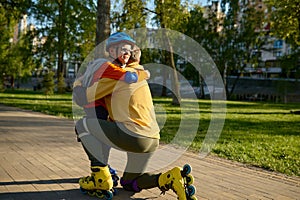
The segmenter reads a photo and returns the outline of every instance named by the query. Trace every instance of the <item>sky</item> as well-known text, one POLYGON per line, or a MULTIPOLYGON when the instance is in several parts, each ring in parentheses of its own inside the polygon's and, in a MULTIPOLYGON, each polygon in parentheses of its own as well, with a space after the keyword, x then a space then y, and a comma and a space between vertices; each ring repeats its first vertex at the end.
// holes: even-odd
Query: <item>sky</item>
POLYGON ((203 6, 208 4, 207 1, 208 0, 194 0, 195 3, 199 3, 203 6))

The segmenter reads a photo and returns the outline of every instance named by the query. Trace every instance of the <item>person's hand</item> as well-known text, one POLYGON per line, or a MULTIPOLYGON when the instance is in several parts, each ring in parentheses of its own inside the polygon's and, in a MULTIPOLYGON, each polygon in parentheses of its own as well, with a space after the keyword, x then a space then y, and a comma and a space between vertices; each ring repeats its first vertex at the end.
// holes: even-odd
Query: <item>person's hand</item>
POLYGON ((74 89, 76 86, 81 86, 82 84, 83 77, 84 76, 80 77, 74 81, 73 86, 74 89))
POLYGON ((150 79, 150 75, 151 75, 149 70, 144 70, 147 75, 146 80, 150 79))
POLYGON ((86 95, 86 88, 81 86, 77 86, 73 88, 73 101, 78 105, 82 107, 83 106, 88 104, 87 98, 86 95))

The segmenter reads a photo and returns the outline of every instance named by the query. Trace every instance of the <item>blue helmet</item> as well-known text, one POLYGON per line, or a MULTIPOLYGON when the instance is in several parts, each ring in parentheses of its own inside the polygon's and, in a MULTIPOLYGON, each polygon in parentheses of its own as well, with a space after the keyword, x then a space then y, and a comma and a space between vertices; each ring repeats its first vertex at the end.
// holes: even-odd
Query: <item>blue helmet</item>
POLYGON ((117 32, 110 35, 110 36, 106 41, 106 49, 108 50, 109 47, 115 44, 122 42, 128 43, 132 45, 135 45, 136 43, 130 36, 123 32, 117 32))

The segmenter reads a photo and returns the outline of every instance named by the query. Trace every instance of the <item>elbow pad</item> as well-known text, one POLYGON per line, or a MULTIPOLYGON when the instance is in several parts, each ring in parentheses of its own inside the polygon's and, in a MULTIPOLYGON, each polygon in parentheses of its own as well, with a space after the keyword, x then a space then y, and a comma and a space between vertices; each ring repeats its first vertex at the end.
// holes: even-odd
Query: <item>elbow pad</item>
POLYGON ((125 73, 125 77, 124 81, 127 83, 136 83, 138 79, 138 75, 134 72, 129 72, 129 71, 125 73))

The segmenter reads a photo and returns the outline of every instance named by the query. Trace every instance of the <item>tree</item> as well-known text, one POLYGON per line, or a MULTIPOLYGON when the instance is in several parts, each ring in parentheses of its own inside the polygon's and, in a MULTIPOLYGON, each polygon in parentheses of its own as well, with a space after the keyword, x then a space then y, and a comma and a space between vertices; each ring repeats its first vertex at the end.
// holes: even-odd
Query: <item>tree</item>
MULTIPOLYGON (((204 15, 203 8, 197 5, 190 10, 190 14, 188 18, 188 22, 186 24, 185 30, 185 34, 192 38, 200 44, 206 49, 208 49, 209 44, 212 40, 208 37, 211 37, 213 39, 215 33, 217 32, 208 30, 209 26, 209 22, 207 18, 204 17, 204 15)), ((201 71, 200 73, 193 67, 189 65, 191 64, 187 64, 187 66, 185 70, 184 71, 184 75, 190 79, 188 80, 193 80, 195 83, 200 85, 200 89, 201 93, 200 98, 204 98, 204 80, 201 74, 201 71)))
POLYGON ((123 30, 128 30, 136 28, 146 27, 146 23, 147 13, 148 10, 146 6, 147 1, 135 0, 123 0, 122 3, 122 8, 124 8, 120 11, 115 11, 111 14, 113 14, 113 27, 118 30, 122 31, 123 30))
POLYGON ((299 5, 300 1, 298 0, 280 0, 282 1, 274 0, 265 0, 266 5, 267 4, 269 12, 269 16, 271 21, 271 24, 272 34, 287 41, 289 43, 293 45, 300 45, 300 9, 299 5))
MULTIPOLYGON (((110 6, 111 8, 110 0, 98 0, 97 3, 97 16, 96 35, 96 45, 100 44, 103 41, 107 39, 110 35, 110 27, 111 23, 110 18, 110 6)), ((103 48, 102 56, 105 50, 103 48)))
POLYGON ((43 75, 43 82, 42 82, 44 93, 47 95, 52 95, 54 92, 54 86, 55 88, 54 79, 54 75, 55 75, 53 71, 49 71, 43 75))
POLYGON ((6 58, 9 64, 6 69, 6 74, 10 75, 11 79, 11 87, 14 88, 15 86, 15 80, 21 81, 20 80, 21 78, 30 76, 32 71, 35 67, 36 66, 33 58, 32 47, 32 38, 30 33, 28 34, 24 34, 20 36, 18 41, 14 44, 11 47, 9 53, 6 58))
POLYGON ((261 48, 263 37, 260 35, 264 33, 258 30, 262 30, 263 19, 264 13, 256 9, 251 4, 251 2, 244 0, 221 0, 221 6, 222 10, 225 15, 218 18, 213 14, 209 17, 211 29, 210 27, 209 30, 215 32, 214 37, 208 40, 209 41, 207 47, 208 51, 214 60, 219 69, 219 70, 222 75, 227 94, 227 98, 230 98, 236 83, 239 78, 241 73, 248 64, 258 62, 252 57, 253 51, 261 48), (237 78, 230 89, 227 83, 227 75, 234 73, 237 78), (221 24, 223 25, 218 30, 218 27, 221 24))
MULTIPOLYGON (((181 4, 180 0, 155 0, 154 2, 156 6, 155 11, 156 15, 154 19, 161 28, 165 28, 174 30, 183 31, 181 29, 186 21, 187 23, 187 18, 188 14, 187 9, 183 6, 181 4)), ((178 79, 177 74, 173 52, 173 48, 169 38, 168 31, 163 31, 163 37, 165 39, 167 50, 163 52, 163 57, 167 65, 173 67, 173 74, 171 75, 172 79, 172 91, 174 92, 173 99, 172 103, 175 105, 179 105, 181 101, 180 88, 178 79)), ((163 95, 167 91, 163 90, 163 95)))
POLYGON ((20 19, 24 16, 27 10, 30 5, 31 1, 23 1, 21 0, 17 2, 13 1, 4 1, 0 3, 0 28, 1 32, 0 39, 0 79, 1 87, 4 81, 4 78, 9 78, 10 82, 10 87, 14 88, 15 80, 16 78, 20 78, 30 74, 30 72, 33 66, 33 62, 32 58, 31 51, 32 46, 30 46, 32 38, 30 34, 26 34, 26 26, 23 32, 16 32, 16 28, 18 24, 20 19))
POLYGON ((1 5, 0 8, 0 24, 1 24, 0 28, 1 32, 0 37, 1 44, 0 49, 0 78, 1 76, 0 83, 2 88, 3 85, 5 76, 3 75, 8 72, 7 71, 9 64, 8 56, 11 44, 10 39, 13 38, 13 28, 15 24, 16 23, 12 23, 12 19, 10 17, 6 16, 5 8, 1 5))
MULTIPOLYGON (((88 41, 94 40, 95 35, 91 36, 90 33, 95 31, 95 26, 96 22, 95 17, 95 6, 92 0, 52 0, 48 1, 44 0, 35 1, 35 2, 31 9, 32 14, 38 23, 36 28, 37 30, 37 36, 45 41, 38 52, 42 54, 42 57, 49 56, 55 56, 57 63, 57 71, 56 76, 58 79, 62 78, 65 70, 64 63, 65 59, 75 53, 78 53, 78 47, 85 47, 90 46, 88 41)), ((57 81, 61 83, 61 80, 57 81)))
POLYGON ((267 4, 270 14, 268 15, 271 23, 271 35, 278 38, 285 40, 291 46, 291 50, 290 54, 284 55, 281 60, 281 66, 287 78, 292 70, 296 71, 296 77, 300 77, 300 61, 299 59, 300 55, 300 51, 299 47, 300 43, 300 9, 299 5, 300 1, 298 0, 283 0, 279 1, 273 0, 266 0, 265 3, 267 4))

